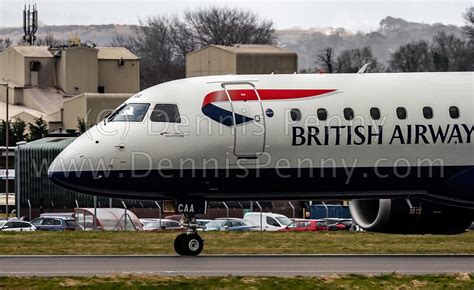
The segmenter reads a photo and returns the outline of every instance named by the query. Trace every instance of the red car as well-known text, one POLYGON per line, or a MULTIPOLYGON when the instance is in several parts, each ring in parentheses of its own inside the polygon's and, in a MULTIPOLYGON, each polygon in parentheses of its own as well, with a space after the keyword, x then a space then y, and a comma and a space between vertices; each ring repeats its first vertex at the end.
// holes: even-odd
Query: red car
POLYGON ((327 229, 327 222, 323 220, 295 220, 295 221, 280 231, 326 231, 327 229))

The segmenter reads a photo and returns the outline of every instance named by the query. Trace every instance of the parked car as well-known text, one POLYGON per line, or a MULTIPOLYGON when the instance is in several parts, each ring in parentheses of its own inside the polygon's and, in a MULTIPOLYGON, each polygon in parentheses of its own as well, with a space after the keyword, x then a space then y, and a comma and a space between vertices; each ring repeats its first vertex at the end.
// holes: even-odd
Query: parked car
POLYGON ((44 213, 40 214, 40 217, 64 217, 73 218, 75 217, 75 213, 73 212, 54 212, 52 213, 44 213))
POLYGON ((76 228, 76 223, 75 219, 69 217, 61 216, 42 216, 35 219, 31 222, 38 230, 57 231, 74 231, 76 228))
POLYGON ((174 230, 181 230, 185 229, 180 225, 180 223, 174 220, 165 219, 161 219, 161 221, 157 220, 158 221, 152 221, 148 222, 143 226, 143 230, 146 231, 153 231, 174 230))
POLYGON ((4 220, 0 221, 0 231, 36 231, 36 227, 30 223, 26 221, 23 221, 15 219, 16 220, 4 220))
POLYGON ((165 216, 165 219, 174 220, 179 222, 183 219, 183 215, 179 214, 174 214, 176 215, 171 215, 165 216))
MULTIPOLYGON (((183 215, 181 214, 176 214, 172 215, 169 215, 164 217, 165 219, 169 219, 174 220, 179 222, 183 219, 183 215)), ((206 219, 202 219, 202 216, 204 215, 199 214, 195 216, 198 218, 196 219, 200 220, 204 220, 206 219)), ((213 220, 208 220, 211 221, 213 220)))
POLYGON ((353 223, 352 219, 344 219, 340 221, 339 224, 341 224, 345 227, 343 228, 341 229, 343 230, 351 230, 352 226, 353 228, 353 223))
POLYGON ((199 226, 203 227, 207 224, 215 220, 209 219, 197 219, 196 222, 199 226))
POLYGON ((278 231, 285 228, 293 222, 289 218, 285 216, 280 214, 272 213, 249 212, 244 215, 244 219, 249 221, 256 225, 258 229, 261 229, 265 231, 278 231), (263 221, 261 226, 260 221, 263 221))
POLYGON ((322 220, 317 220, 313 219, 311 220, 296 220, 289 225, 285 228, 281 229, 281 231, 326 231, 328 226, 326 221, 322 220))
POLYGON ((253 231, 258 230, 258 226, 251 222, 246 220, 241 219, 239 220, 226 220, 226 222, 223 226, 223 230, 228 231, 253 231))
MULTIPOLYGON (((142 225, 145 226, 147 223, 158 222, 161 220, 159 218, 140 218, 139 220, 142 225)), ((161 219, 164 220, 166 219, 161 219)))
POLYGON ((214 220, 214 221, 207 223, 204 230, 207 231, 217 231, 221 230, 221 229, 223 225, 226 221, 227 220, 214 220))
POLYGON ((328 230, 332 231, 343 230, 350 230, 352 226, 352 219, 326 219, 326 220, 328 223, 328 230))
POLYGON ((206 231, 247 231, 258 230, 258 227, 254 224, 249 221, 241 219, 218 219, 206 224, 205 232, 206 231))

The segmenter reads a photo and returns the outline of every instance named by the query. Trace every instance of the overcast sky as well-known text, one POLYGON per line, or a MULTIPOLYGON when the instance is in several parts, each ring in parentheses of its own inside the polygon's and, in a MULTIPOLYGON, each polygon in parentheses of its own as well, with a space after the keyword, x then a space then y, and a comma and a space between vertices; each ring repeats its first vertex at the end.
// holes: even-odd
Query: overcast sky
MULTIPOLYGON (((144 19, 150 16, 178 14, 184 10, 203 7, 216 6, 239 7, 251 10, 264 18, 273 20, 277 28, 281 29, 299 26, 303 28, 316 27, 342 27, 354 31, 368 31, 377 29, 380 20, 387 16, 393 16, 416 22, 433 23, 440 22, 445 24, 464 25, 462 15, 469 6, 474 6, 473 0, 437 1, 418 0, 390 1, 379 0, 365 1, 346 0, 318 1, 284 1, 280 2, 267 0, 242 1, 186 1, 178 0, 172 1, 150 0, 126 1, 98 0, 94 1, 86 0, 37 0, 40 24, 44 25, 93 24, 138 24, 139 19, 144 19)), ((22 26, 22 6, 34 0, 0 0, 0 27, 22 26)))

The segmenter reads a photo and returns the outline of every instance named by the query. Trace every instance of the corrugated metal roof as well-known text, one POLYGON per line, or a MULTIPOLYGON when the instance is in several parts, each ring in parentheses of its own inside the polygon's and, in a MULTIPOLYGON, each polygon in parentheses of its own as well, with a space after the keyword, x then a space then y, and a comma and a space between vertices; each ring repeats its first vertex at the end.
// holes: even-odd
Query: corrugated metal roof
POLYGON ((13 49, 21 55, 25 57, 53 57, 53 55, 49 50, 47 46, 14 46, 10 48, 13 49))
POLYGON ((237 44, 232 46, 216 45, 209 45, 203 48, 190 53, 191 54, 195 53, 199 51, 207 49, 209 47, 214 47, 228 51, 235 54, 295 54, 295 53, 283 48, 279 47, 275 45, 268 45, 246 44, 237 44))
POLYGON ((36 148, 45 149, 57 149, 61 150, 65 148, 77 138, 78 137, 46 137, 41 139, 34 141, 28 143, 20 146, 21 150, 28 149, 36 148))
POLYGON ((138 60, 139 58, 134 54, 124 47, 98 47, 97 49, 99 50, 98 55, 98 59, 101 60, 118 60, 123 58, 125 60, 138 60))

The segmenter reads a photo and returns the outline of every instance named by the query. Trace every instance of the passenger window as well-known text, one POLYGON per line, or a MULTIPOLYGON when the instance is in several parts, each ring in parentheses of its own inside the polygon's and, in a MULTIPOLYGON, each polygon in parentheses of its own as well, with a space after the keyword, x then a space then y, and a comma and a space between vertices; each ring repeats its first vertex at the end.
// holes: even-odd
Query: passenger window
POLYGON ((451 106, 450 108, 449 106, 449 114, 452 119, 456 119, 459 118, 460 115, 459 108, 455 106, 451 106))
POLYGON ((422 111, 423 113, 424 118, 427 119, 432 119, 433 117, 433 111, 431 107, 423 107, 422 111))
POLYGON ((398 119, 403 120, 407 118, 407 112, 405 108, 403 107, 398 107, 396 110, 396 112, 398 119))
POLYGON ((271 217, 267 217, 266 220, 267 220, 267 224, 270 224, 268 225, 279 227, 280 225, 275 219, 271 217))
POLYGON ((54 220, 50 218, 46 218, 45 220, 44 218, 42 225, 52 225, 54 224, 54 220))
POLYGON ((176 104, 157 104, 154 108, 152 114, 151 112, 150 120, 154 122, 162 122, 177 123, 181 123, 180 115, 176 104))
POLYGON ((55 218, 54 223, 54 225, 61 225, 61 221, 60 220, 56 220, 55 218))
POLYGON ((381 116, 380 109, 375 107, 372 107, 370 110, 370 114, 372 119, 375 120, 379 120, 381 116))
POLYGON ((354 119, 354 113, 353 109, 349 108, 345 108, 343 112, 344 112, 344 118, 349 121, 354 119))
POLYGON ((131 103, 124 105, 115 111, 108 117, 108 121, 111 122, 120 121, 139 122, 143 121, 149 107, 149 104, 143 103, 131 103))
POLYGON ((322 121, 326 121, 327 119, 327 110, 322 108, 321 108, 317 110, 317 115, 319 120, 322 121))
POLYGON ((292 121, 300 121, 302 116, 301 111, 298 109, 295 108, 291 109, 290 114, 290 118, 291 116, 292 121))

